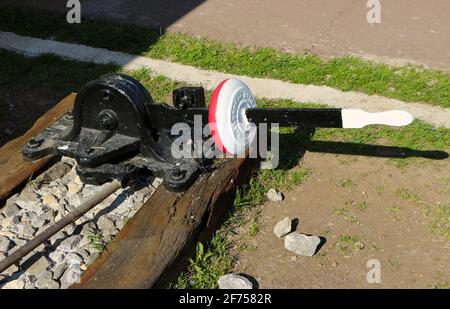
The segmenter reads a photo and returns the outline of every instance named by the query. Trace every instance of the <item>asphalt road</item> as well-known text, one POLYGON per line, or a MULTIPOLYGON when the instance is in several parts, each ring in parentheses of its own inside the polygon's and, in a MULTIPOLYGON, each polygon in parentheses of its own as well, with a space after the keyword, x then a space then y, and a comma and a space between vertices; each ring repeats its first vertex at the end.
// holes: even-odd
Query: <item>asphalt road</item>
MULTIPOLYGON (((323 57, 338 56, 351 54, 365 57, 384 62, 403 64, 409 62, 422 64, 432 67, 450 71, 450 0, 381 0, 381 24, 368 24, 366 17, 368 11, 367 0, 207 0, 83 0, 82 5, 82 16, 87 17, 101 17, 120 22, 157 26, 168 31, 179 31, 223 41, 232 42, 249 46, 265 46, 295 52, 311 52, 323 57)), ((56 0, 3 0, 2 4, 27 5, 50 10, 66 11, 66 1, 56 0)))

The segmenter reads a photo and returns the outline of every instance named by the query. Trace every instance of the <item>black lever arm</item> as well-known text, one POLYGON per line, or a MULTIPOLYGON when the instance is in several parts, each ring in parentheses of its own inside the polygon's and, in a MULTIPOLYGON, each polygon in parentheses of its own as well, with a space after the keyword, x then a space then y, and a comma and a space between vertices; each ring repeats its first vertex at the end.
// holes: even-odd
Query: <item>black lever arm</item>
POLYGON ((337 108, 326 108, 322 109, 308 108, 253 108, 245 110, 249 121, 255 124, 264 123, 277 123, 282 127, 300 126, 311 127, 342 128, 342 120, 341 109, 337 108))

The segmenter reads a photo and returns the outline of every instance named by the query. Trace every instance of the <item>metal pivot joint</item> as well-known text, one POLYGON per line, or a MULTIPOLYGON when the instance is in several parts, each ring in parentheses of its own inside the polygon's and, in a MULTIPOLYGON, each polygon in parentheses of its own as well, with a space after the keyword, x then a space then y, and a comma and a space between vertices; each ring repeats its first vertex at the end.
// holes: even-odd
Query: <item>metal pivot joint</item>
POLYGON ((169 124, 179 121, 184 121, 182 110, 190 107, 205 108, 204 91, 199 87, 176 89, 173 94, 175 108, 164 104, 155 104, 147 90, 136 80, 128 76, 120 74, 109 74, 90 82, 84 86, 78 94, 75 101, 73 111, 67 113, 38 135, 29 140, 23 147, 23 154, 26 159, 34 160, 49 155, 62 155, 74 158, 77 162, 77 172, 84 183, 100 184, 113 179, 123 180, 144 169, 163 179, 166 186, 173 190, 184 190, 197 176, 201 165, 207 163, 201 160, 191 159, 176 159, 171 154, 170 148, 175 136, 171 135, 169 124))

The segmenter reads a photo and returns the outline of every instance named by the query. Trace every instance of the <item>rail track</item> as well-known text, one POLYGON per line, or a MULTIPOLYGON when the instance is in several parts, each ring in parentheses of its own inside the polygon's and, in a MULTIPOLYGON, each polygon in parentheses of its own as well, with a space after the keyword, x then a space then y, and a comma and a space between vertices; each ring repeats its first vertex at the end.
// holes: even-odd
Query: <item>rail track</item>
MULTIPOLYGON (((173 193, 160 186, 160 179, 151 177, 141 178, 124 188, 120 188, 76 220, 42 243, 0 274, 0 288, 148 288, 167 285, 182 270, 186 260, 196 242, 209 237, 214 232, 234 198, 235 187, 247 180, 255 161, 243 159, 225 160, 212 171, 204 174, 185 193, 173 193)), ((0 261, 6 259, 68 214, 73 213, 82 203, 94 196, 110 183, 101 186, 83 185, 75 171, 75 160, 63 157, 47 157, 35 162, 24 161, 21 156, 21 148, 24 142, 69 110, 73 104, 76 94, 71 94, 40 118, 27 133, 0 148, 0 198, 2 207, 0 211, 0 261)))

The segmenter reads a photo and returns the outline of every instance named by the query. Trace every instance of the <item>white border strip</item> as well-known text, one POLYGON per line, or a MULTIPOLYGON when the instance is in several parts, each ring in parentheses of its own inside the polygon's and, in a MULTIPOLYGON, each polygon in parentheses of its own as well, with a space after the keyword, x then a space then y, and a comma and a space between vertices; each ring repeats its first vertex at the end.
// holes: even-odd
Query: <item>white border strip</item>
POLYGON ((307 102, 342 108, 350 108, 355 107, 378 113, 387 109, 400 109, 410 112, 414 117, 438 126, 450 128, 450 109, 417 103, 406 103, 399 100, 386 98, 381 96, 372 96, 352 91, 346 92, 325 86, 320 86, 296 84, 270 79, 254 78, 198 69, 194 67, 150 58, 81 45, 21 36, 8 32, 0 32, 0 48, 6 49, 30 56, 36 56, 47 53, 51 53, 65 58, 96 63, 113 63, 122 67, 127 70, 133 70, 144 67, 150 69, 153 75, 162 75, 174 80, 186 82, 193 85, 201 85, 208 89, 214 89, 224 78, 233 78, 241 80, 248 85, 256 97, 271 99, 289 99, 298 102, 307 102))

